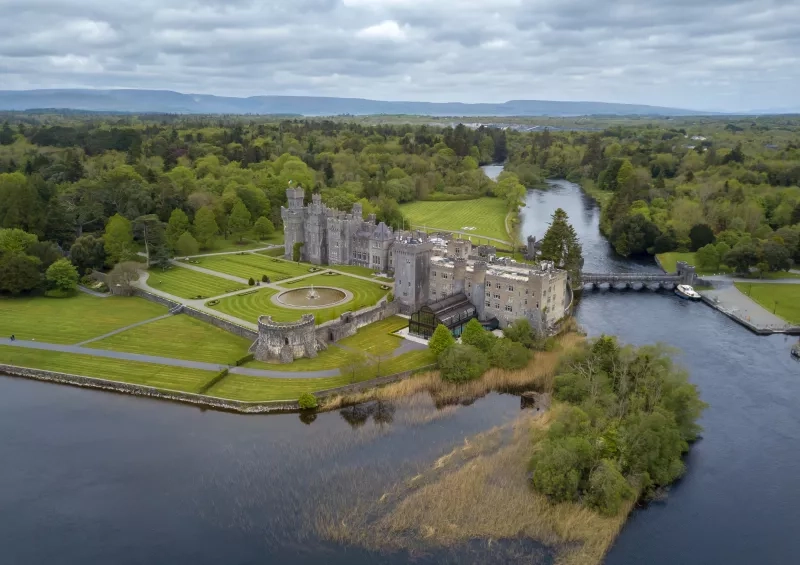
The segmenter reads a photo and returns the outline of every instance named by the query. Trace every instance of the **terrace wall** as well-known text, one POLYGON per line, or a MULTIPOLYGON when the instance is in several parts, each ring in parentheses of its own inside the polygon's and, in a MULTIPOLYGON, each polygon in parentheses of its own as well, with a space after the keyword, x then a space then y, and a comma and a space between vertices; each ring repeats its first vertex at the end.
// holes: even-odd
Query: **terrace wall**
POLYGON ((365 308, 355 312, 345 312, 339 318, 320 325, 316 328, 317 341, 325 343, 335 342, 355 334, 358 329, 367 325, 397 314, 399 310, 399 303, 395 301, 390 302, 384 297, 377 305, 365 308))

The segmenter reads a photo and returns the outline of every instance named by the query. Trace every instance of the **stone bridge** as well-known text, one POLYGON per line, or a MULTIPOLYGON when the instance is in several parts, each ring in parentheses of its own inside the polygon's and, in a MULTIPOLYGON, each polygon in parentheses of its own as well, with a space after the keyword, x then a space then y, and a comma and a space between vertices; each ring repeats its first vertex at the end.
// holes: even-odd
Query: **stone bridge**
POLYGON ((694 266, 690 266, 685 262, 677 262, 676 274, 662 273, 591 273, 586 272, 582 273, 583 285, 597 288, 603 284, 613 288, 631 288, 636 287, 659 288, 673 288, 680 284, 694 285, 698 281, 694 266))

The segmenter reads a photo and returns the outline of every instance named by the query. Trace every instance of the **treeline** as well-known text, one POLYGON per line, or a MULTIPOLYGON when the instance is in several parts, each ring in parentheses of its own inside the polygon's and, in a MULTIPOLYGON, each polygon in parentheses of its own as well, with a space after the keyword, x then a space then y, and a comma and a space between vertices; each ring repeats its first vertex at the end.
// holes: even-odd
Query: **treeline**
POLYGON ((795 262, 800 261, 800 251, 789 232, 800 235, 800 118, 760 118, 731 122, 724 119, 710 119, 673 126, 667 120, 635 126, 618 126, 598 132, 508 132, 509 162, 506 168, 516 173, 523 182, 529 185, 551 177, 565 178, 582 184, 587 191, 603 202, 602 229, 620 255, 629 256, 677 251, 695 251, 699 248, 690 233, 699 226, 708 226, 715 239, 730 240, 732 232, 738 240, 751 241, 757 252, 756 263, 780 263, 766 259, 764 245, 781 244, 795 262))
MULTIPOLYGON (((246 121, 241 118, 66 116, 16 114, 0 126, 0 228, 19 228, 66 250, 86 233, 99 237, 112 217, 118 214, 132 223, 142 217, 155 217, 164 227, 177 210, 187 217, 190 233, 201 249, 209 243, 207 235, 194 232, 200 210, 212 213, 217 237, 239 236, 263 218, 261 226, 281 229, 280 207, 285 204, 285 190, 290 181, 322 194, 324 203, 346 211, 361 200, 365 215, 371 213, 394 227, 404 224, 398 204, 419 199, 475 197, 496 194, 516 203, 522 189, 511 175, 499 190, 478 166, 506 158, 506 133, 502 129, 482 127, 478 129, 401 125, 371 126, 322 120, 246 121)), ((143 230, 133 229, 137 242, 142 244, 143 230)))

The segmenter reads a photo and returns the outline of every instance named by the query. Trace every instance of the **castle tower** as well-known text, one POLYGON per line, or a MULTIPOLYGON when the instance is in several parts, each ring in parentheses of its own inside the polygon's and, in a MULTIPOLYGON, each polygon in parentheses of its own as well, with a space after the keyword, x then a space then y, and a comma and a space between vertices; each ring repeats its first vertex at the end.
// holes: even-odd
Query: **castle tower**
POLYGON ((304 200, 305 192, 303 188, 299 186, 295 188, 290 186, 286 191, 287 197, 287 207, 281 207, 281 215, 284 225, 285 242, 284 257, 290 260, 292 259, 294 244, 300 242, 305 243, 305 233, 304 228, 306 211, 303 204, 304 200))
POLYGON ((464 259, 459 258, 454 260, 453 289, 453 294, 462 293, 465 291, 465 285, 467 261, 464 259))
POLYGON ((327 228, 327 220, 325 208, 322 203, 320 194, 314 193, 312 196, 312 203, 307 207, 305 226, 305 245, 303 249, 303 258, 307 261, 313 264, 322 265, 328 263, 327 228))
POLYGON ((433 243, 412 239, 395 241, 392 247, 395 282, 394 296, 402 313, 410 314, 420 309, 428 300, 429 293, 430 263, 433 251, 433 243))
POLYGON ((476 261, 473 265, 473 270, 471 294, 470 299, 471 303, 475 306, 479 319, 484 319, 486 292, 485 280, 486 278, 487 264, 482 261, 476 261))

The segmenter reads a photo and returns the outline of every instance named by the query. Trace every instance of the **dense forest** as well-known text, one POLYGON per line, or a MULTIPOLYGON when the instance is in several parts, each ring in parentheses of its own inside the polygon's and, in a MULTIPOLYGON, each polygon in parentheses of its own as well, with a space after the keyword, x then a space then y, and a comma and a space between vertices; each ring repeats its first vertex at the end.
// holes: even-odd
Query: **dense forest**
POLYGON ((526 189, 554 176, 579 182, 603 203, 602 229, 622 256, 695 250, 706 268, 782 270, 800 261, 800 118, 720 119, 716 118, 644 121, 589 120, 587 129, 522 131, 496 127, 371 121, 282 119, 268 117, 19 113, 0 113, 0 230, 22 230, 0 236, 0 270, 9 273, 0 283, 0 290, 17 292, 38 287, 48 266, 66 254, 81 274, 126 260, 146 246, 154 263, 199 249, 215 249, 220 240, 279 239, 285 190, 290 181, 320 193, 326 205, 346 210, 360 200, 364 211, 393 226, 404 225, 399 204, 417 200, 456 200, 492 196, 505 198, 510 210, 516 209, 526 189), (496 182, 488 179, 479 166, 504 161, 507 169, 496 182), (4 281, 26 272, 25 283, 4 281))
POLYGON ((579 183, 603 204, 602 230, 622 256, 703 250, 697 258, 705 270, 727 269, 744 273, 754 266, 762 270, 784 270, 800 260, 800 117, 772 117, 753 119, 703 119, 620 125, 597 131, 541 131, 533 133, 508 132, 509 161, 506 167, 530 187, 546 178, 565 178, 579 183))
MULTIPOLYGON (((285 202, 285 190, 290 181, 320 193, 325 204, 348 211, 357 200, 362 202, 365 216, 374 212, 378 219, 398 228, 404 223, 398 204, 420 199, 460 199, 514 192, 508 206, 515 207, 525 189, 509 174, 498 184, 487 178, 479 165, 506 159, 505 131, 497 128, 440 128, 423 125, 363 125, 322 120, 250 120, 239 117, 118 116, 10 114, 0 116, 0 229, 18 229, 36 237, 37 246, 25 249, 27 257, 39 259, 41 273, 59 252, 67 252, 80 272, 104 268, 135 257, 135 251, 147 245, 155 262, 164 261, 173 254, 213 248, 219 238, 267 237, 281 227, 280 208, 285 202)), ((27 263, 30 276, 25 284, 0 285, 0 290, 28 290, 35 279, 32 260, 27 263)), ((20 254, 0 249, 2 263, 21 260, 20 254)))

